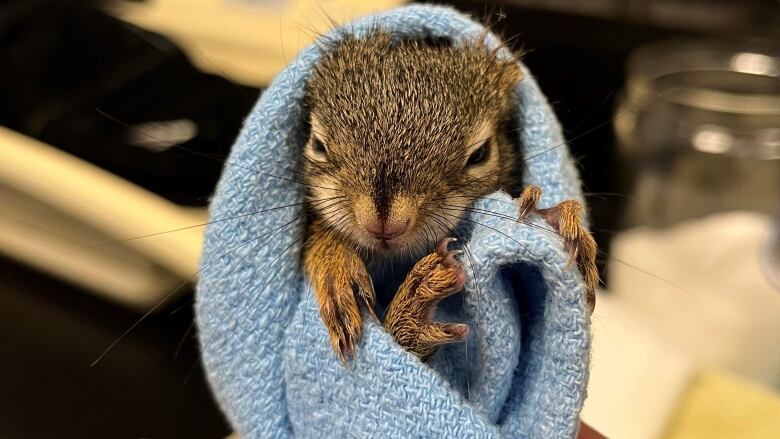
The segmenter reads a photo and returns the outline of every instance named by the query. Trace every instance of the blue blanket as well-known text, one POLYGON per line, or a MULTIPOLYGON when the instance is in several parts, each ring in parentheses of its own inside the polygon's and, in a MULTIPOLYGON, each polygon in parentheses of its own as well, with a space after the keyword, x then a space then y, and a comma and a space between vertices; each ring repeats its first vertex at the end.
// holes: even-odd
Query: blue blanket
MULTIPOLYGON (((302 89, 322 47, 314 45, 303 50, 273 82, 251 112, 228 160, 210 208, 211 223, 207 230, 196 304, 201 351, 209 382, 225 414, 243 438, 280 437, 494 437, 571 438, 576 434, 588 376, 590 336, 584 282, 556 237, 544 223, 521 224, 493 214, 472 213, 470 220, 482 224, 468 232, 469 257, 464 259, 470 279, 465 292, 450 310, 454 319, 471 325, 469 342, 445 347, 426 363, 402 350, 377 322, 366 319, 364 335, 348 370, 332 350, 308 281, 303 275, 300 259, 304 230, 303 189, 296 167, 303 144, 304 116, 302 89)), ((558 123, 531 75, 524 68, 525 78, 516 86, 520 152, 526 158, 524 182, 542 187, 542 208, 570 198, 581 199, 579 179, 566 147, 558 123)), ((359 20, 325 38, 341 38, 346 32, 360 35, 379 26, 402 36, 448 36, 457 42, 483 33, 483 26, 446 7, 409 6, 359 20)), ((477 208, 516 218, 518 211, 508 194, 496 193, 477 201, 477 208)))

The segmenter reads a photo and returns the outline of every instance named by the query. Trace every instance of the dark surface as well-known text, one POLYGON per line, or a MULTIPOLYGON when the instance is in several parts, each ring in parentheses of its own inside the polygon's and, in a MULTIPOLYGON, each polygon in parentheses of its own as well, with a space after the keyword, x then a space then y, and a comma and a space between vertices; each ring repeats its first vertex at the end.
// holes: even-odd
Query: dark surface
MULTIPOLYGON (((256 96, 258 91, 240 87, 221 77, 196 71, 179 49, 165 38, 123 23, 99 11, 99 1, 20 0, 0 2, 0 124, 59 147, 181 204, 204 204, 223 166, 219 156, 226 153, 256 96), (187 120, 197 125, 197 135, 178 147, 154 151, 132 142, 133 127, 146 122, 159 122, 187 120)), ((198 360, 194 333, 184 337, 192 321, 191 305, 186 302, 168 307, 139 325, 93 368, 89 365, 123 332, 137 321, 140 315, 9 261, 0 258, 0 341, 6 349, 0 367, 0 438, 223 438, 229 430, 206 385, 198 360), (173 358, 183 338, 181 353, 173 358), (170 315, 181 304, 182 310, 170 315)))
POLYGON ((221 438, 230 432, 211 396, 198 361, 194 333, 186 337, 178 356, 173 357, 193 318, 189 297, 141 324, 113 349, 94 367, 89 366, 120 334, 131 326, 140 316, 6 260, 0 258, 0 342, 5 348, 0 371, 0 438, 221 438), (169 313, 181 305, 181 309, 174 314, 169 313))
POLYGON ((179 204, 204 205, 220 174, 224 160, 248 112, 259 94, 259 90, 238 85, 223 77, 202 72, 193 66, 183 51, 165 37, 125 23, 107 14, 90 2, 51 0, 16 0, 0 5, 0 65, 5 66, 0 72, 0 124, 62 149, 179 204))

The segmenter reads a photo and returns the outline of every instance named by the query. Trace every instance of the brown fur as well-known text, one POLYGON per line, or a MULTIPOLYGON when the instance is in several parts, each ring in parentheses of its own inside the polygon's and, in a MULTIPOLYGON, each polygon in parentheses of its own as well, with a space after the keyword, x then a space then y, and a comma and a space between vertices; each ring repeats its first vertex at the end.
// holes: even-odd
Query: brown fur
POLYGON ((385 320, 385 328, 401 346, 419 357, 424 358, 432 354, 439 345, 462 340, 468 335, 468 326, 464 324, 445 324, 433 322, 435 307, 442 299, 461 290, 466 280, 466 276, 460 265, 454 258, 453 253, 447 251, 447 240, 437 245, 437 250, 418 261, 399 288, 388 310, 385 320))
MULTIPOLYGON (((442 201, 437 199, 444 194, 452 195, 449 204, 467 204, 471 200, 455 198, 464 195, 472 199, 510 183, 508 179, 514 166, 513 148, 502 131, 512 113, 511 90, 521 75, 516 62, 498 61, 494 53, 477 42, 460 48, 430 46, 420 42, 393 43, 389 34, 378 33, 364 41, 349 37, 326 53, 309 80, 307 92, 312 116, 312 139, 317 138, 328 148, 327 162, 305 161, 304 168, 308 181, 317 186, 310 192, 313 200, 344 195, 355 205, 362 196, 373 201, 354 215, 357 220, 385 215, 390 223, 399 215, 409 219, 413 226, 394 248, 403 250, 418 242, 414 232, 427 224, 437 230, 441 228, 419 211, 423 208, 435 211, 442 201), (467 158, 480 141, 489 139, 493 144, 491 162, 471 172, 464 169, 467 158), (399 212, 397 205, 404 205, 406 212, 399 212)), ((359 227, 347 227, 344 231, 348 238, 370 251, 376 250, 374 240, 359 227)), ((326 223, 333 224, 337 216, 335 212, 322 218, 326 223)))
MULTIPOLYGON (((365 265, 366 258, 384 258, 397 254, 414 254, 448 235, 474 199, 502 188, 509 189, 518 181, 516 152, 507 134, 513 111, 512 91, 522 74, 515 60, 501 60, 479 40, 457 46, 421 41, 395 41, 390 34, 378 31, 364 40, 349 36, 326 50, 309 79, 306 92, 311 113, 311 135, 304 151, 304 175, 309 187, 308 198, 315 214, 308 230, 310 245, 305 249, 304 268, 314 285, 316 297, 334 349, 344 361, 363 332, 358 300, 373 312, 374 294, 365 265), (399 237, 379 240, 366 231, 369 224, 406 228, 399 237), (472 163, 483 144, 487 153, 483 162, 472 163)), ((420 356, 428 355, 436 345, 454 340, 453 336, 463 336, 461 329, 431 323, 432 308, 439 299, 454 292, 452 286, 462 287, 460 271, 439 252, 422 259, 402 285, 389 309, 385 326, 403 346, 420 356)))

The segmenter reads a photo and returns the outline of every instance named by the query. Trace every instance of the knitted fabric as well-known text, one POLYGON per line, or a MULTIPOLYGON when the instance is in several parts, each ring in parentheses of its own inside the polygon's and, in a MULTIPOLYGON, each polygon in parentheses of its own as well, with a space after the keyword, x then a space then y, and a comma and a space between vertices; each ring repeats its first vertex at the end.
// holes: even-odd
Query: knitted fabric
MULTIPOLYGON (((302 90, 323 46, 314 45, 304 49, 272 83, 252 111, 228 159, 211 206, 196 300, 197 323, 203 360, 210 385, 228 419, 243 438, 282 437, 426 437, 489 437, 572 438, 576 433, 588 376, 590 336, 584 284, 556 235, 542 221, 528 226, 499 216, 518 217, 517 207, 506 193, 498 192, 477 201, 475 207, 494 213, 474 213, 468 218, 479 225, 469 231, 466 270, 470 277, 465 293, 457 298, 453 319, 471 324, 469 342, 447 346, 425 363, 401 349, 376 321, 364 318, 365 332, 347 369, 332 350, 309 284, 302 271, 300 257, 305 238, 303 199, 304 187, 295 168, 302 150, 305 118, 302 90)), ((531 75, 524 69, 525 76, 516 89, 520 153, 525 159, 524 183, 542 186, 542 207, 568 199, 581 199, 578 176, 565 146, 558 123, 531 75)), ((484 27, 447 7, 409 6, 364 18, 324 37, 337 40, 346 33, 363 34, 379 26, 403 37, 448 36, 456 42, 482 34, 484 27)))

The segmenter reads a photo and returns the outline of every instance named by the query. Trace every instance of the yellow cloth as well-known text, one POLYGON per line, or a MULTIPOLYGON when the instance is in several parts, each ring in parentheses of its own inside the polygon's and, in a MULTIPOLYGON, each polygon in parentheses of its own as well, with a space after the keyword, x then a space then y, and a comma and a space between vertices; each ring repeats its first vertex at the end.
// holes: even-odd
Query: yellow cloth
POLYGON ((667 430, 666 439, 735 439, 775 439, 780 438, 780 395, 741 378, 718 372, 703 372, 696 377, 690 389, 685 395, 667 430))

